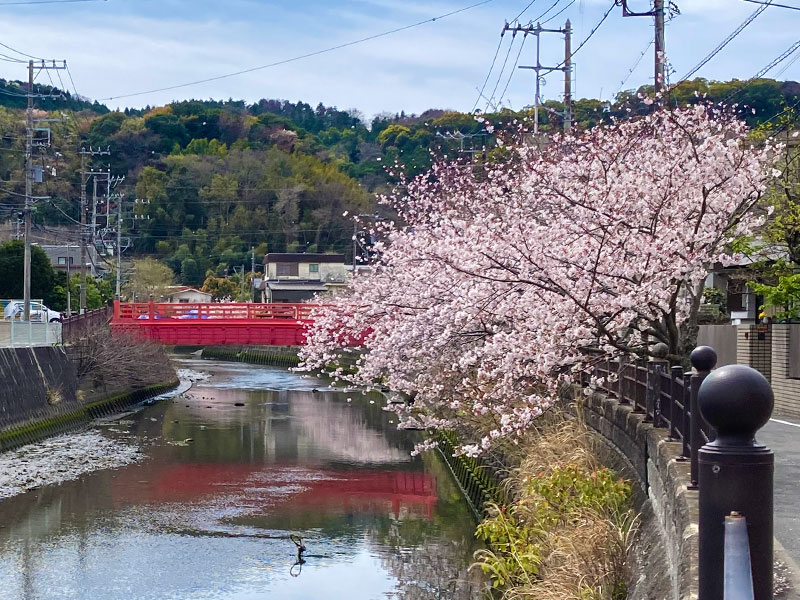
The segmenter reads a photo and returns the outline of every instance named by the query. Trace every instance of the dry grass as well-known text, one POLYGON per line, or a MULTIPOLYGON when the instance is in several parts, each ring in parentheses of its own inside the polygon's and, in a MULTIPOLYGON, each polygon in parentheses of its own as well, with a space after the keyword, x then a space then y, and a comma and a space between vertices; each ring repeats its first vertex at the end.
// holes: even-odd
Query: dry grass
MULTIPOLYGON (((590 478, 603 469, 593 451, 595 443, 593 436, 581 421, 553 414, 532 433, 524 446, 526 451, 520 465, 505 482, 510 495, 518 500, 510 509, 520 531, 536 531, 535 545, 539 548, 538 573, 514 578, 514 584, 503 588, 503 600, 621 600, 625 598, 628 573, 627 556, 636 528, 636 517, 626 502, 622 505, 591 503, 578 509, 566 510, 551 529, 542 532, 536 511, 542 511, 541 499, 533 498, 532 483, 546 479, 559 469, 576 468, 590 478)), ((480 560, 493 553, 475 556, 480 560)))

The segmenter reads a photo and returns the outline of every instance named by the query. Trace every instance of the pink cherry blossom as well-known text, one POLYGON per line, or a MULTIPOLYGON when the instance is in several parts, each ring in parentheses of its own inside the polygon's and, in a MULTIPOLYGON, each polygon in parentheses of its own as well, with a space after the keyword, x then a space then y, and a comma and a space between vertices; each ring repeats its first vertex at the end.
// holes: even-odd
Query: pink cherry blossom
POLYGON ((736 236, 750 233, 760 224, 752 209, 763 192, 771 170, 771 148, 747 143, 748 127, 725 110, 701 104, 552 138, 546 148, 505 143, 506 157, 482 168, 456 163, 439 163, 426 175, 404 183, 393 196, 383 200, 398 213, 398 223, 381 223, 380 261, 368 272, 355 275, 350 290, 318 308, 303 355, 305 369, 317 369, 337 361, 347 340, 363 341, 355 375, 340 369, 334 375, 350 384, 367 387, 381 385, 410 396, 411 403, 390 405, 403 427, 456 430, 464 442, 460 451, 475 455, 524 432, 555 400, 560 386, 591 360, 584 349, 591 346, 606 355, 645 354, 654 342, 666 342, 674 359, 681 359, 693 343, 703 282, 710 268, 726 256, 726 244, 736 236))

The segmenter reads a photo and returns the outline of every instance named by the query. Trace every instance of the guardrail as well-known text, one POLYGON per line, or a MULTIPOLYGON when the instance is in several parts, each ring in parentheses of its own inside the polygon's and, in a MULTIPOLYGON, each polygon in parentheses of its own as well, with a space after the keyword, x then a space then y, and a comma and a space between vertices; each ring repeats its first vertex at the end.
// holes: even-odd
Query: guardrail
POLYGON ((62 342, 62 324, 58 322, 46 323, 48 322, 23 321, 11 319, 0 321, 0 347, 11 347, 15 348, 45 346, 53 346, 62 342))
POLYGON ((62 322, 62 338, 64 344, 74 343, 86 337, 87 333, 103 327, 108 324, 113 314, 111 305, 105 307, 65 318, 62 322))

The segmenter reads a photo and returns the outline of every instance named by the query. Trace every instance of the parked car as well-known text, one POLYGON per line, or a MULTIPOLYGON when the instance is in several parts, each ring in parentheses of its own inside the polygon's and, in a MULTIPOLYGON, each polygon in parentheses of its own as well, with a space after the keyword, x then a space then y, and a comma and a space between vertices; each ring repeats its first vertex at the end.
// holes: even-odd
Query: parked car
MULTIPOLYGON (((61 313, 50 309, 38 301, 31 301, 30 308, 30 316, 32 322, 61 322, 63 317, 61 313)), ((4 310, 4 319, 21 319, 24 314, 24 301, 19 300, 15 300, 8 303, 4 310)))

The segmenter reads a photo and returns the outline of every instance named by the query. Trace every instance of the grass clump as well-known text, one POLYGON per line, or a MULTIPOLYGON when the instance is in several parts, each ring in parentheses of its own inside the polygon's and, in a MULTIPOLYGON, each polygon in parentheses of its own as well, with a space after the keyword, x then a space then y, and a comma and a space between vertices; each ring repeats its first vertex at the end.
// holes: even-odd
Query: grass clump
POLYGON ((514 501, 507 505, 490 505, 488 517, 477 527, 477 535, 487 542, 489 548, 476 553, 476 566, 491 578, 493 586, 504 600, 536 599, 541 600, 623 600, 626 596, 627 554, 636 520, 630 505, 631 487, 611 470, 598 464, 592 454, 592 437, 579 422, 565 420, 559 423, 553 423, 534 433, 526 446, 525 458, 506 483, 514 501))

